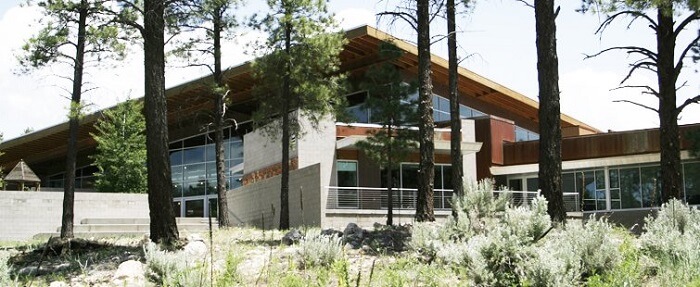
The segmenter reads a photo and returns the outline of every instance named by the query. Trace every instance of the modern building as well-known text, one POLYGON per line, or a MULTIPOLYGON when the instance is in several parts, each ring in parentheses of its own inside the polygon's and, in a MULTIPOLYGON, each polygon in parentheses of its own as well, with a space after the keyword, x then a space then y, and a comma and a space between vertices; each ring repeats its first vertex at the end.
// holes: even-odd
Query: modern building
MULTIPOLYGON (((351 123, 341 123, 329 118, 322 121, 317 129, 312 129, 303 115, 297 115, 305 132, 297 136, 291 153, 290 204, 292 225, 338 226, 350 220, 367 224, 383 222, 387 201, 380 168, 354 145, 380 126, 373 123, 372 114, 362 106, 368 96, 366 92, 356 90, 346 95, 350 104, 348 110, 358 119, 351 123)), ((604 133, 565 114, 561 114, 563 141, 563 186, 569 196, 569 210, 587 212, 635 210, 658 206, 658 164, 659 158, 658 129, 604 133)), ((527 196, 537 191, 538 102, 466 69, 459 68, 460 113, 463 119, 462 140, 465 180, 495 178, 497 182, 527 196)), ((226 74, 233 100, 230 109, 238 125, 225 130, 226 147, 225 151, 230 215, 235 222, 268 227, 277 225, 279 206, 279 175, 281 168, 281 145, 251 127, 250 119, 256 105, 251 93, 254 84, 249 63, 228 69, 226 74)), ((213 109, 213 103, 203 95, 207 78, 201 78, 166 90, 167 97, 174 204, 177 215, 185 217, 201 217, 216 211, 214 152, 211 132, 203 129, 197 116, 201 111, 213 109)), ((0 165, 7 167, 24 160, 42 180, 42 190, 61 190, 69 124, 63 123, 0 144, 0 165)), ((348 42, 341 54, 341 69, 354 84, 359 83, 370 66, 381 61, 378 51, 381 41, 391 41, 406 53, 394 62, 408 80, 417 78, 417 48, 372 27, 364 26, 345 32, 348 42)), ((449 118, 447 60, 432 56, 434 118, 437 123, 435 139, 435 204, 437 217, 448 217, 451 197, 449 147, 450 131, 445 123, 449 118)), ((396 171, 397 187, 395 202, 397 221, 410 221, 414 211, 418 154, 416 150, 396 171)), ((82 119, 78 142, 78 170, 76 182, 79 191, 90 191, 94 187, 93 174, 96 170, 88 157, 95 151, 96 142, 90 136, 101 113, 97 112, 82 119)), ((686 201, 695 204, 700 202, 700 163, 685 151, 690 143, 683 141, 683 172, 686 201)), ((700 124, 681 127, 683 132, 700 129, 700 124)))

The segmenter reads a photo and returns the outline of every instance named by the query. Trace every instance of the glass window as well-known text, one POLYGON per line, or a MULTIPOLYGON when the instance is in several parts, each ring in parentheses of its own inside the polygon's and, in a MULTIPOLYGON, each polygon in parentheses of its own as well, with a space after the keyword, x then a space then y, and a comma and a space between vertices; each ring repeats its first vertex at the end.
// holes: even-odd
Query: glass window
POLYGON ((188 217, 204 217, 204 200, 200 199, 198 200, 191 200, 185 201, 185 216, 188 217))
POLYGON ((660 206, 661 200, 661 181, 659 180, 660 176, 660 170, 658 166, 654 167, 642 167, 640 170, 641 177, 642 195, 643 207, 660 206))
POLYGON ((446 189, 452 190, 453 189, 452 178, 452 169, 451 165, 444 165, 443 167, 442 165, 443 171, 443 188, 446 189))
POLYGON ((209 144, 205 146, 205 161, 215 161, 216 159, 216 151, 215 144, 209 144))
POLYGON ((536 191, 539 189, 539 185, 538 178, 528 178, 527 180, 526 178, 527 191, 536 191))
POLYGON ((442 166, 440 165, 435 165, 434 168, 434 189, 443 189, 443 183, 442 166))
POLYGON ((183 163, 186 164, 199 163, 204 162, 204 158, 205 152, 204 146, 200 146, 198 147, 188 148, 184 149, 184 154, 183 163))
POLYGON ((183 162, 182 157, 183 151, 181 150, 177 150, 175 151, 170 151, 170 161, 171 165, 181 165, 183 162))
POLYGON ((460 104, 459 107, 460 116, 463 118, 471 118, 472 116, 472 110, 468 107, 460 104))
POLYGON ((357 162, 351 161, 337 161, 337 168, 338 186, 345 187, 358 187, 357 166, 357 162))
POLYGON ((418 164, 401 164, 401 172, 402 188, 409 188, 413 189, 418 187, 418 164))
POLYGON ((562 191, 565 192, 577 192, 576 187, 576 183, 574 173, 562 173, 562 191))
POLYGON ((640 176, 638 168, 626 168, 624 169, 619 169, 620 189, 621 196, 622 208, 638 208, 642 207, 642 197, 640 185, 640 176))
POLYGON ((187 181, 205 179, 205 164, 203 163, 199 163, 201 164, 196 164, 188 165, 184 167, 184 180, 187 181))
POLYGON ((685 163, 683 166, 683 172, 686 202, 689 204, 700 204, 700 162, 695 162, 693 163, 685 163))

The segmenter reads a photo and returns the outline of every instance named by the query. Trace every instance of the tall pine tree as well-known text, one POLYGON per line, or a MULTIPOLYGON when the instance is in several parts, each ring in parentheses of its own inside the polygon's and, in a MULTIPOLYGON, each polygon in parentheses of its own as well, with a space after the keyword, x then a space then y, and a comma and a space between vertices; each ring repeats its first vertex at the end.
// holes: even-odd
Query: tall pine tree
POLYGON ((308 118, 315 129, 322 118, 334 114, 345 106, 342 94, 345 76, 338 74, 340 62, 339 56, 345 42, 342 33, 329 31, 337 28, 332 16, 327 11, 326 0, 272 0, 267 2, 270 7, 270 13, 255 25, 269 35, 260 49, 268 53, 253 63, 253 74, 257 84, 253 92, 260 106, 254 115, 255 125, 264 129, 266 135, 275 138, 281 129, 282 155, 281 164, 282 168, 280 198, 280 229, 289 229, 289 181, 291 136, 299 134, 299 124, 297 120, 299 116, 308 118))
POLYGON ((64 180, 64 191, 62 221, 60 236, 65 239, 73 237, 74 198, 77 149, 77 137, 79 130, 81 109, 83 105, 81 101, 83 90, 83 78, 85 69, 89 61, 99 61, 106 58, 124 58, 125 44, 121 39, 129 37, 118 26, 111 22, 107 12, 111 2, 106 0, 41 0, 39 1, 29 1, 29 4, 41 7, 45 17, 41 19, 42 29, 23 46, 24 53, 19 56, 20 64, 27 68, 38 68, 57 63, 67 63, 72 69, 72 76, 63 76, 71 81, 71 89, 69 119, 69 135, 67 141, 66 165, 64 180))

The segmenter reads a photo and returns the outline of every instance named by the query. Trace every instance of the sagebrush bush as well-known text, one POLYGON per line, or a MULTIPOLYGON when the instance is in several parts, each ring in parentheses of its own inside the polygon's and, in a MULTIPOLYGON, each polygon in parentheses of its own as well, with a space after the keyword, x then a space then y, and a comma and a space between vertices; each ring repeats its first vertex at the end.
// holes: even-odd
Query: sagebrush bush
POLYGON ((645 220, 645 231, 639 238, 640 249, 644 256, 650 258, 652 273, 657 273, 660 285, 671 286, 680 282, 690 282, 700 278, 700 212, 694 207, 690 207, 675 199, 661 206, 656 216, 648 216, 645 220))
POLYGON ((148 274, 151 279, 163 286, 203 286, 203 284, 209 282, 209 277, 208 266, 205 260, 199 260, 203 258, 193 258, 193 256, 184 252, 174 252, 159 250, 158 246, 152 242, 144 246, 144 251, 146 262, 146 267, 149 272, 148 274))
POLYGON ((328 236, 324 235, 317 235, 315 236, 307 236, 301 243, 301 248, 299 251, 301 258, 301 263, 303 267, 325 266, 323 267, 331 266, 336 260, 342 256, 342 244, 341 246, 342 239, 332 235, 328 236))
POLYGON ((18 284, 12 280, 10 272, 11 270, 11 266, 9 265, 10 253, 4 251, 0 251, 0 286, 17 286, 18 284))
POLYGON ((620 247, 623 242, 623 238, 607 220, 603 219, 597 219, 592 216, 583 225, 572 222, 566 226, 566 236, 565 240, 572 242, 572 251, 575 252, 580 259, 583 267, 584 276, 590 276, 596 274, 601 274, 616 267, 621 261, 622 257, 619 251, 620 247))

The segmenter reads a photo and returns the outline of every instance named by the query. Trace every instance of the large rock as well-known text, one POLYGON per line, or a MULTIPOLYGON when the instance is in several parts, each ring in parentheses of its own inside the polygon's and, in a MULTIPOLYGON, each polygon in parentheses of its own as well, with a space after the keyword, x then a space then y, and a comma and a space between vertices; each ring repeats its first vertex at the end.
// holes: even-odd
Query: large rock
POLYGON ((120 264, 112 279, 112 283, 117 286, 144 286, 146 282, 145 280, 144 267, 142 263, 138 261, 133 260, 129 260, 120 264))
POLYGON ((191 241, 186 244, 182 251, 197 258, 202 257, 207 254, 208 250, 207 249, 207 245, 202 241, 191 241))
POLYGON ((281 240, 285 245, 291 245, 299 242, 303 237, 302 233, 298 230, 296 229, 292 229, 283 236, 281 240))
POLYGON ((345 243, 352 245, 356 249, 361 247, 363 240, 366 236, 369 233, 354 223, 349 223, 346 227, 343 232, 343 239, 345 243))

